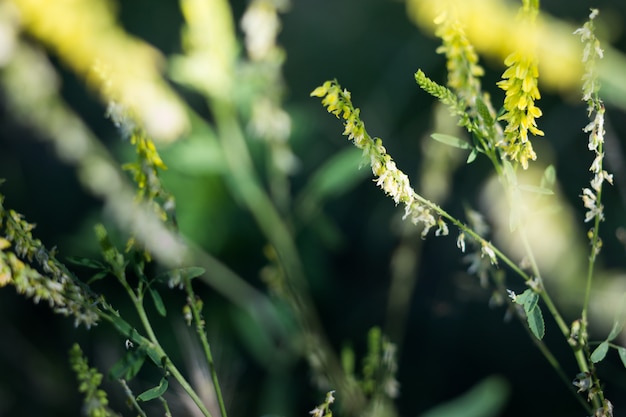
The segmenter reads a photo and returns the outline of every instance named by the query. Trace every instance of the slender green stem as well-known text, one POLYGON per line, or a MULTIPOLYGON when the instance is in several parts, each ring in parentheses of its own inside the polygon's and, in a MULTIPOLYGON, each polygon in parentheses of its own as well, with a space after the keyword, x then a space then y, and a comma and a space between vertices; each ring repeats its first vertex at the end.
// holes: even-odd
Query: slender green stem
POLYGON ((258 177, 255 173, 251 157, 233 105, 230 101, 216 99, 211 103, 225 159, 228 166, 230 175, 229 179, 235 195, 242 201, 251 213, 262 231, 276 251, 287 278, 286 284, 290 300, 304 333, 314 336, 317 340, 315 349, 321 351, 318 357, 324 361, 323 368, 333 385, 350 391, 350 395, 344 396, 346 408, 358 410, 364 402, 361 392, 349 388, 353 386, 346 376, 335 353, 325 338, 312 302, 298 252, 290 232, 267 194, 259 183, 258 177))
POLYGON ((172 362, 169 357, 161 346, 155 334, 141 302, 141 298, 137 298, 137 302, 135 305, 141 321, 152 344, 158 353, 159 357, 165 358, 165 368, 170 372, 183 388, 206 417, 212 417, 210 413, 195 391, 181 373, 172 362))
POLYGON ((162 396, 159 396, 159 400, 160 400, 164 408, 166 417, 172 417, 171 411, 168 404, 167 400, 162 396))
MULTIPOLYGON (((198 395, 188 382, 176 367, 170 360, 167 360, 166 368, 179 383, 181 386, 194 402, 200 410, 205 417, 212 417, 211 413, 208 410, 198 395)), ((162 353, 165 355, 165 352, 162 353)))
POLYGON ((125 380, 123 379, 119 379, 120 384, 123 386, 125 394, 133 407, 141 417, 147 417, 146 413, 144 411, 138 403, 132 391, 125 380))
POLYGON ((117 278, 124 287, 132 301, 136 311, 144 328, 148 337, 149 342, 161 358, 165 358, 165 367, 175 378, 206 417, 212 417, 210 413, 195 391, 171 361, 159 342, 143 305, 143 295, 139 290, 136 294, 122 275, 117 278))
MULTIPOLYGON (((157 340, 153 341, 139 334, 130 327, 127 330, 130 334, 123 334, 127 337, 132 337, 133 340, 139 342, 143 346, 154 351, 154 355, 163 359, 166 370, 170 372, 198 407, 205 417, 213 417, 197 394, 169 358, 165 351, 160 345, 157 340)), ((110 306, 104 308, 109 310, 109 313, 102 310, 98 310, 99 316, 104 320, 110 323, 119 330, 122 331, 119 325, 116 321, 114 317, 116 314, 110 306)), ((154 332, 150 333, 154 336, 154 332)))
POLYGON ((433 210, 441 216, 449 221, 462 231, 477 241, 489 247, 494 252, 496 256, 512 269, 512 270, 526 281, 530 280, 530 277, 514 262, 495 246, 465 224, 436 204, 426 199, 418 194, 416 194, 416 199, 433 210))
POLYGON ((197 303, 195 302, 196 296, 194 292, 189 278, 185 278, 184 283, 185 289, 188 297, 188 301, 196 327, 196 331, 200 339, 209 368, 214 388, 222 417, 227 417, 227 413, 213 358, 204 327, 204 321, 201 316, 197 303))
POLYGON ((540 284, 536 290, 544 302, 557 324, 561 332, 567 340, 571 334, 568 326, 543 285, 540 272, 533 253, 532 249, 529 244, 526 229, 522 227, 520 230, 521 239, 523 243, 526 252, 531 264, 531 268, 533 271, 540 284))
POLYGON ((530 338, 540 351, 546 359, 554 369, 559 377, 568 388, 569 391, 573 394, 588 413, 592 414, 593 411, 589 404, 577 393, 573 385, 570 380, 567 376, 562 369, 560 364, 556 358, 551 352, 547 346, 542 340, 538 339, 532 335, 530 331, 527 326, 525 326, 530 338))

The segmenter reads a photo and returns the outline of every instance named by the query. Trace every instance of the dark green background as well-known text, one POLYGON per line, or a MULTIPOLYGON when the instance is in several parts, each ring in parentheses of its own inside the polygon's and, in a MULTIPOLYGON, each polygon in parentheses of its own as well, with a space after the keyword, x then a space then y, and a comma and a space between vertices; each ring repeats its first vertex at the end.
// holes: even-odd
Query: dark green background
MULTIPOLYGON (((413 176, 419 170, 421 137, 429 131, 434 101, 417 87, 412 76, 419 67, 436 81, 445 82, 444 59, 435 53, 438 42, 409 23, 403 2, 375 0, 298 0, 284 16, 280 41, 288 55, 284 70, 287 88, 286 108, 293 116, 292 146, 303 167, 293 179, 294 192, 302 188, 314 171, 333 155, 351 145, 341 135, 342 127, 308 93, 326 79, 336 78, 350 90, 370 133, 383 138, 387 149, 404 171, 413 176)), ((462 393, 487 375, 502 374, 511 384, 511 396, 503 416, 583 416, 583 412, 516 322, 503 323, 504 310, 488 308, 489 292, 479 290, 475 278, 467 277, 453 238, 429 238, 423 245, 417 285, 399 361, 400 397, 397 404, 401 416, 414 416, 462 393)), ((391 254, 399 241, 398 222, 401 212, 367 178, 351 191, 325 205, 324 211, 342 237, 334 248, 328 248, 311 229, 298 238, 313 293, 332 343, 338 348, 349 342, 361 353, 369 327, 383 324, 391 254)), ((72 342, 79 339, 98 366, 105 370, 123 350, 123 341, 109 329, 74 330, 71 321, 51 315, 46 307, 17 296, 11 287, 0 290, 0 416, 57 416, 80 415, 80 399, 66 357, 72 342)), ((49 246, 58 245, 61 255, 96 255, 92 224, 102 218, 100 203, 83 192, 71 168, 59 163, 50 147, 37 139, 29 127, 17 124, 0 101, 0 177, 8 180, 2 187, 6 205, 26 215, 28 220, 37 224, 36 234, 49 246)), ((232 416, 273 415, 306 415, 324 396, 310 385, 310 373, 304 361, 291 357, 279 363, 258 360, 236 323, 237 312, 220 297, 205 288, 206 317, 232 416)), ((177 195, 183 230, 261 289, 258 275, 265 262, 261 250, 264 240, 251 217, 232 200, 217 175, 191 179, 173 169, 163 177, 177 195)), ((563 187, 582 220, 583 210, 578 195, 589 179, 586 169, 592 158, 586 146, 584 105, 545 94, 539 104, 545 114, 539 122, 546 135, 537 149, 550 148, 563 187)), ((179 52, 181 16, 176 1, 120 1, 120 16, 126 28, 169 54, 179 52)), ((104 115, 104 109, 61 64, 64 96, 107 145, 125 161, 132 157, 104 115)), ((626 3, 620 0, 595 2, 542 1, 542 7, 556 16, 578 25, 587 17, 589 7, 599 7, 611 24, 612 45, 625 52, 626 37, 623 32, 626 3)), ((605 245, 602 262, 609 267, 624 267, 624 250, 612 233, 624 224, 623 166, 609 166, 617 185, 606 193, 605 245)), ((483 160, 462 169, 454 176, 453 195, 445 208, 461 216, 463 202, 474 203, 476 191, 489 172, 483 160)), ((607 394, 616 407, 616 416, 626 416, 626 374, 613 353, 599 371, 608 385, 607 394)), ((608 107, 609 132, 623 148, 626 131, 626 114, 621 110, 608 107)), ((491 91, 495 104, 501 102, 502 94, 494 85, 504 69, 496 63, 487 61, 484 87, 491 91)), ((569 352, 553 323, 548 319, 546 341, 566 356, 569 352)), ((607 150, 623 162, 621 149, 607 145, 607 150)), ((182 296, 173 295, 173 312, 183 304, 182 296)), ((574 360, 565 362, 567 374, 576 374, 574 360)), ((238 19, 245 4, 232 2, 238 19)), ((164 320, 161 331, 171 333, 172 323, 164 320)), ((120 411, 119 396, 111 396, 120 411)), ((114 287, 103 289, 116 296, 114 287)))

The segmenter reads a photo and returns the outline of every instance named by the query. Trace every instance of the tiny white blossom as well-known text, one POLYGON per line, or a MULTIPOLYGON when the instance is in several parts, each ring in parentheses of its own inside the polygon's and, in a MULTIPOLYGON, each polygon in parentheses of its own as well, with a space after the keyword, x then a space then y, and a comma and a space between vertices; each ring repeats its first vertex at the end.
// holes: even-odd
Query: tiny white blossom
POLYGON ((334 403, 335 399, 334 395, 335 391, 336 390, 332 390, 327 393, 326 400, 326 404, 330 404, 334 403))
POLYGON ((446 236, 449 234, 449 230, 447 225, 444 220, 440 218, 437 222, 438 228, 435 233, 435 236, 446 236))
POLYGON ((483 241, 481 249, 481 257, 485 255, 487 255, 489 258, 492 265, 497 265, 497 259, 495 253, 493 249, 490 245, 483 241))
POLYGON ((465 236, 464 232, 460 232, 457 238, 456 245, 464 254, 466 245, 465 244, 465 236))
POLYGON ((314 417, 323 417, 323 413, 324 411, 321 407, 317 407, 315 408, 308 413, 314 417))

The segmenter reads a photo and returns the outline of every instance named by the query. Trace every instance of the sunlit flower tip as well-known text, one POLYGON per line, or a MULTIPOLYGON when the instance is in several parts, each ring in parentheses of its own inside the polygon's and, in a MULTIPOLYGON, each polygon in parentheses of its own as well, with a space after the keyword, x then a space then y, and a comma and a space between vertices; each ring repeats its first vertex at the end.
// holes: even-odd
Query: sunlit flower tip
POLYGON ((517 296, 515 292, 512 290, 508 289, 506 290, 509 298, 514 302, 516 301, 517 296))
POLYGON ((326 81, 322 86, 319 86, 313 90, 310 94, 310 96, 321 97, 325 96, 328 92, 331 86, 331 82, 330 81, 326 81))
POLYGON ((323 417, 324 410, 320 407, 317 407, 315 408, 308 413, 312 415, 312 417, 323 417))
POLYGON ((486 255, 489 258, 492 265, 497 265, 497 258, 495 253, 493 249, 487 242, 483 241, 482 243, 481 250, 481 257, 486 255))
POLYGON ((334 395, 335 391, 336 390, 331 390, 333 391, 329 391, 327 394, 325 402, 326 404, 330 404, 334 403, 335 399, 334 395))
POLYGON ((464 232, 460 232, 457 238, 456 242, 457 248, 459 248, 464 254, 466 246, 465 241, 465 236, 464 232))

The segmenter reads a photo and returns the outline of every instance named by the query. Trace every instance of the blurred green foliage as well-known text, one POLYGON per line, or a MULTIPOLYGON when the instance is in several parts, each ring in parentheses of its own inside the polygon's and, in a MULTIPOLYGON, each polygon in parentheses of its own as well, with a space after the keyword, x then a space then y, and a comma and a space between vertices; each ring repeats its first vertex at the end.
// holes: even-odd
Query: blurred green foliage
MULTIPOLYGON (((502 323, 503 311, 488 308, 488 295, 468 273, 452 238, 423 241, 398 219, 403 214, 370 183, 368 168, 358 169, 360 156, 340 134, 338 125, 308 93, 323 80, 337 78, 357 97, 369 130, 386 139, 385 146, 407 174, 419 173, 423 142, 433 124, 434 100, 417 88, 413 76, 418 66, 440 83, 445 80, 445 59, 435 53, 438 42, 409 22, 403 2, 387 0, 295 0, 282 20, 283 29, 279 39, 287 54, 285 65, 286 107, 292 117, 291 146, 301 166, 291 179, 295 207, 302 221, 296 236, 316 307, 333 348, 351 345, 359 358, 367 352, 367 329, 384 323, 394 251, 405 241, 411 242, 409 256, 417 259, 417 285, 411 297, 403 345, 399 347, 399 415, 418 415, 473 388, 479 416, 510 389, 510 397, 501 415, 573 415, 579 408, 516 323, 502 323)), ((0 416, 33 415, 78 415, 80 403, 66 353, 77 338, 98 362, 91 365, 107 370, 123 352, 123 342, 112 330, 75 331, 71 322, 16 296, 12 290, 0 292, 0 416)), ((223 178, 224 158, 214 150, 215 133, 193 127, 194 135, 163 149, 162 156, 169 169, 162 174, 163 184, 176 195, 178 226, 186 236, 224 262, 256 288, 266 290, 260 274, 268 262, 262 250, 266 240, 250 215, 231 194, 223 178)), ((57 160, 50 145, 38 141, 35 132, 14 119, 0 100, 0 177, 9 180, 1 187, 7 203, 38 225, 36 233, 49 248, 57 244, 60 255, 99 257, 92 225, 101 215, 101 202, 82 190, 71 168, 57 160)), ((311 389, 311 373, 302 359, 293 356, 214 290, 202 288, 209 333, 232 416, 265 415, 306 415, 324 394, 311 389)), ((547 137, 536 144, 538 154, 555 164, 560 185, 580 220, 585 216, 577 195, 588 180, 589 155, 584 132, 585 108, 578 98, 544 94, 540 103, 544 113, 541 125, 547 137)), ((605 268, 624 268, 624 245, 613 236, 619 227, 625 227, 624 208, 626 199, 623 139, 626 135, 626 115, 623 109, 608 108, 607 160, 618 184, 605 194, 606 215, 603 260, 605 268)), ((167 54, 180 52, 181 15, 176 1, 127 0, 117 4, 124 27, 167 54)), ((54 61, 63 78, 62 95, 116 155, 125 162, 133 161, 133 151, 104 117, 105 109, 65 66, 54 61)), ((600 8, 607 39, 619 50, 626 51, 626 35, 623 31, 626 5, 618 0, 595 3, 545 0, 541 8, 576 25, 585 20, 590 6, 600 8)), ((470 168, 463 166, 453 175, 449 211, 461 213, 464 205, 478 206, 480 188, 489 168, 479 160, 470 168)), ((608 385, 624 392, 626 382, 617 357, 601 372, 608 385)), ((503 96, 494 85, 503 68, 500 62, 487 61, 484 85, 493 85, 492 96, 503 96)), ((212 117, 201 98, 181 87, 179 91, 203 117, 212 117)), ((434 410, 427 416, 462 415, 466 403, 460 400, 448 410, 434 410)), ((262 145, 250 145, 258 167, 265 163, 262 145)), ((182 308, 184 301, 177 294, 162 294, 166 302, 182 308)), ((618 395, 612 395, 616 409, 624 409, 626 402, 618 395)), ((246 4, 232 1, 237 21, 246 4)), ((116 299, 116 290, 101 282, 101 289, 116 299)), ((546 322, 546 339, 553 338, 554 323, 546 322)), ((163 332, 176 327, 167 320, 159 320, 163 332)), ((119 404, 124 398, 110 394, 110 402, 119 404)), ((285 327, 295 325, 285 312, 285 327)))

